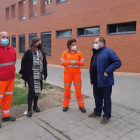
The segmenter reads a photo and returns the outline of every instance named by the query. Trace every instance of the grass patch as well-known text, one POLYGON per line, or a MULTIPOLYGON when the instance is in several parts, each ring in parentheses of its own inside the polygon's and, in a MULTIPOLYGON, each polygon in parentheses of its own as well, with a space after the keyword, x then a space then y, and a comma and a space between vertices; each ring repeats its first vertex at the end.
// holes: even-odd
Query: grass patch
POLYGON ((45 97, 47 95, 43 93, 39 96, 39 99, 41 99, 45 97))
POLYGON ((53 86, 49 86, 49 89, 53 89, 53 86))
POLYGON ((45 89, 51 84, 48 83, 43 82, 43 89, 45 89))
POLYGON ((16 81, 13 83, 17 84, 21 84, 21 81, 16 81))
MULTIPOLYGON (((12 103, 12 107, 14 105, 27 104, 27 99, 28 91, 28 87, 21 88, 17 87, 15 87, 14 90, 14 94, 12 103)), ((43 95, 42 93, 39 97, 39 99, 45 98, 44 97, 47 95, 43 93, 43 95)))
POLYGON ((27 99, 28 89, 23 88, 15 87, 14 91, 14 95, 13 99, 12 106, 14 105, 27 104, 27 99))
POLYGON ((15 78, 17 79, 21 79, 21 75, 16 73, 15 74, 15 78))

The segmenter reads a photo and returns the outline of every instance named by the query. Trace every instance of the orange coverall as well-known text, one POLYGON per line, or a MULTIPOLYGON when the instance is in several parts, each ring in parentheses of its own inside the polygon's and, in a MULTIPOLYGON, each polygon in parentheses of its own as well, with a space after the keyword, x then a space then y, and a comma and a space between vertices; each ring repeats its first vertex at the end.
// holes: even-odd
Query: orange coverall
POLYGON ((84 60, 82 53, 79 51, 75 51, 75 53, 71 53, 70 51, 64 51, 60 60, 61 61, 61 65, 65 67, 64 72, 64 85, 65 91, 64 95, 63 104, 64 107, 68 107, 69 106, 69 102, 71 98, 71 85, 73 80, 73 84, 75 88, 75 92, 77 101, 79 107, 84 107, 84 100, 83 96, 81 92, 82 82, 81 77, 81 73, 80 66, 83 66, 85 61, 84 60), (76 65, 71 65, 70 62, 72 60, 76 60, 76 65))

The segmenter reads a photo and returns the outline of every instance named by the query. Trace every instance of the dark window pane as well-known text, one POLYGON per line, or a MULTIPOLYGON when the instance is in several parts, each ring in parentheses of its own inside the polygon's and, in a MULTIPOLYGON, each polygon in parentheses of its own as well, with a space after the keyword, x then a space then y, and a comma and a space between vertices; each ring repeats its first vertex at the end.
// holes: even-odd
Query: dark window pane
POLYGON ((16 48, 16 36, 12 36, 12 47, 16 48))
POLYGON ((47 5, 53 2, 51 1, 53 0, 45 0, 45 5, 47 5))
POLYGON ((21 35, 23 36, 19 36, 19 53, 24 53, 25 51, 25 35, 21 35))
POLYGON ((84 35, 84 29, 78 29, 78 33, 79 37, 80 35, 84 35))
POLYGON ((51 33, 50 32, 48 33, 43 33, 41 34, 41 38, 43 46, 44 51, 46 54, 46 56, 51 56, 51 33))
POLYGON ((56 33, 58 38, 71 37, 72 35, 72 30, 66 30, 64 31, 57 31, 56 33))
POLYGON ((92 27, 88 28, 84 28, 78 29, 78 36, 87 36, 90 35, 88 36, 92 35, 90 36, 95 35, 99 35, 99 27, 92 27))
POLYGON ((37 6, 37 0, 33 0, 33 6, 37 6))
POLYGON ((117 25, 108 25, 108 33, 116 33, 117 31, 117 25))
POLYGON ((127 32, 136 31, 136 22, 130 22, 132 23, 127 23, 119 24, 118 27, 118 32, 127 32))
POLYGON ((84 33, 84 35, 99 35, 99 27, 96 27, 92 28, 85 28, 84 33))
POLYGON ((37 37, 37 34, 29 34, 29 44, 30 46, 34 37, 37 37))
POLYGON ((65 1, 67 0, 57 0, 57 3, 60 3, 65 1))

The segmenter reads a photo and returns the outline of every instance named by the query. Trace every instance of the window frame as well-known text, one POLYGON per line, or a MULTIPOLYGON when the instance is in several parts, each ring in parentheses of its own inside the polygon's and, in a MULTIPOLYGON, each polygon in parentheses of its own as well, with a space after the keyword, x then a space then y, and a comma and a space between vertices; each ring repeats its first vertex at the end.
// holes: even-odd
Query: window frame
MULTIPOLYGON (((46 57, 52 57, 52 32, 50 31, 46 31, 48 32, 41 32, 41 36, 42 46, 43 44, 43 42, 42 35, 46 35, 47 34, 51 35, 51 50, 50 55, 45 54, 46 57)), ((44 51, 45 53, 45 48, 44 51)), ((45 46, 43 46, 43 47, 44 47, 45 46)))
POLYGON ((30 33, 28 36, 29 41, 29 45, 31 45, 30 42, 30 37, 32 36, 37 37, 37 33, 30 33))
POLYGON ((17 44, 16 43, 16 35, 12 35, 11 37, 12 43, 12 47, 16 49, 17 44), (15 38, 15 48, 13 45, 13 38, 15 38))
POLYGON ((59 4, 67 1, 68 0, 64 0, 61 2, 57 2, 57 0, 56 0, 56 4, 59 4))
POLYGON ((56 38, 72 38, 72 29, 69 29, 65 30, 60 30, 56 31, 56 38), (61 31, 71 31, 71 36, 63 37, 62 36, 60 37, 57 36, 58 31, 59 32, 63 32, 61 31))
POLYGON ((6 7, 8 8, 5 8, 5 17, 6 21, 10 20, 10 7, 6 7), (8 18, 7 16, 8 14, 8 18))
MULTIPOLYGON (((124 34, 135 34, 137 32, 135 31, 131 31, 121 32, 117 31, 119 30, 119 25, 121 25, 122 23, 122 25, 126 23, 136 23, 137 24, 137 22, 136 21, 132 21, 130 22, 126 22, 114 24, 108 24, 107 27, 107 35, 111 35, 124 34), (109 33, 109 26, 112 25, 116 25, 116 33, 109 33)), ((137 26, 138 25, 136 25, 136 26, 137 26)))
MULTIPOLYGON (((20 48, 21 50, 20 43, 20 37, 25 37, 25 46, 26 44, 26 38, 25 34, 17 36, 19 37, 19 55, 20 54, 24 54, 26 52, 20 52, 21 51, 20 48)), ((25 47, 25 49, 26 49, 26 48, 25 47)))
POLYGON ((99 36, 100 35, 100 26, 94 26, 90 27, 86 27, 82 28, 77 28, 77 37, 86 37, 95 36, 99 36), (92 28, 96 28, 99 27, 99 33, 97 34, 95 34, 85 35, 85 29, 92 28), (80 29, 84 29, 84 35, 79 35, 79 31, 80 29))
MULTIPOLYGON (((50 0, 50 3, 47 3, 46 0, 45 1, 45 6, 51 4, 52 2, 52 0, 50 0)), ((48 1, 49 0, 47 0, 47 1, 48 1)))
POLYGON ((16 4, 12 4, 14 5, 11 5, 11 19, 15 19, 16 17, 16 4), (12 18, 12 11, 14 8, 14 16, 12 18))

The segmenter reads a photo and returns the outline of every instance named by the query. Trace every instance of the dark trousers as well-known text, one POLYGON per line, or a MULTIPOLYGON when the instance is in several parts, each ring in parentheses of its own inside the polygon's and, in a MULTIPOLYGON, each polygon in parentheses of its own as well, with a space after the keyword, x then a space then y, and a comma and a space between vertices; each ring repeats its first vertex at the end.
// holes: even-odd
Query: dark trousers
POLYGON ((31 74, 28 82, 28 86, 29 90, 28 95, 28 111, 31 111, 32 106, 32 102, 34 98, 34 107, 37 107, 38 96, 35 95, 34 84, 33 74, 31 74))
POLYGON ((94 84, 93 87, 93 93, 95 100, 95 106, 96 106, 94 110, 94 113, 97 115, 101 115, 103 109, 104 115, 103 113, 103 118, 105 118, 109 120, 111 117, 111 100, 112 86, 110 86, 98 88, 97 84, 94 84), (103 104, 104 101, 104 106, 103 104))

